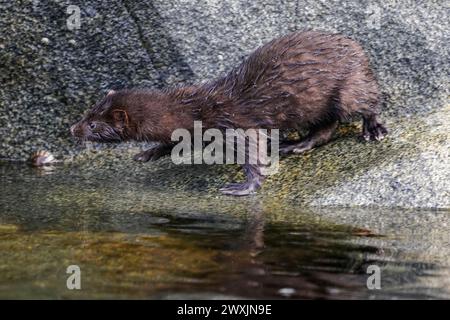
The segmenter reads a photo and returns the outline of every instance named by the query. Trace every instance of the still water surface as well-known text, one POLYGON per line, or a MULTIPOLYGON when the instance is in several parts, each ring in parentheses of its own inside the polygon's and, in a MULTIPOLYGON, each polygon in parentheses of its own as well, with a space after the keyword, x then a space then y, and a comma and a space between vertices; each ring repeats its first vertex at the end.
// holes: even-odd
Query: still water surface
POLYGON ((259 196, 239 199, 199 192, 180 192, 166 191, 148 186, 144 177, 136 178, 107 168, 103 171, 64 166, 60 166, 51 171, 36 170, 25 165, 1 163, 0 168, 0 298, 55 298, 59 299, 92 298, 287 298, 372 299, 417 298, 450 298, 450 244, 449 237, 450 213, 445 211, 382 209, 321 209, 301 208, 292 203, 281 203, 277 199, 259 196), (81 290, 68 290, 66 286, 66 267, 77 264, 81 270, 81 290), (367 267, 377 265, 381 271, 381 290, 367 289, 367 267))

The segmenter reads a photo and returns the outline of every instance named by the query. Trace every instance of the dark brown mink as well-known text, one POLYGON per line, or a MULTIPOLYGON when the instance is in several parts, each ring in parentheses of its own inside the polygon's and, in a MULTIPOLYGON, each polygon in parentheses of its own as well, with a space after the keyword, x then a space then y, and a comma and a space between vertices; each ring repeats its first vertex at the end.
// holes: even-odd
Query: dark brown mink
MULTIPOLYGON (((366 140, 381 140, 387 132, 377 117, 380 112, 380 95, 378 85, 369 64, 368 58, 359 44, 343 35, 307 31, 292 33, 275 39, 257 49, 226 75, 216 80, 203 84, 158 90, 143 89, 111 91, 91 109, 81 121, 71 127, 72 135, 80 139, 102 142, 141 141, 158 141, 159 145, 136 155, 134 159, 138 161, 155 160, 170 153, 173 145, 171 134, 175 129, 182 128, 192 131, 194 121, 202 121, 203 129, 215 128, 225 130, 230 128, 255 129, 291 129, 308 131, 306 137, 300 141, 288 144, 280 148, 281 153, 301 153, 328 142, 341 121, 350 119, 357 114, 363 117, 362 137, 366 140)), ((230 184, 221 189, 222 193, 234 195, 248 195, 259 188, 264 178, 259 165, 247 163, 243 165, 246 177, 246 182, 230 184)))

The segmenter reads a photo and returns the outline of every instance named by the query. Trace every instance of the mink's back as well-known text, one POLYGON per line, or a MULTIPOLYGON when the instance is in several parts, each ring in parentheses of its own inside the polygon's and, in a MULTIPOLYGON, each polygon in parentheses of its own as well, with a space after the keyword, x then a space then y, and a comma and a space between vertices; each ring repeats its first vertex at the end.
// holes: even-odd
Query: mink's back
POLYGON ((217 103, 204 105, 204 118, 211 119, 230 127, 252 128, 283 128, 308 127, 322 121, 341 119, 356 111, 347 109, 352 107, 340 103, 340 92, 346 85, 355 86, 347 92, 363 93, 369 89, 377 95, 377 86, 369 65, 369 61, 360 45, 342 35, 308 31, 293 33, 273 40, 257 49, 237 67, 223 77, 212 83, 205 85, 202 89, 217 103))

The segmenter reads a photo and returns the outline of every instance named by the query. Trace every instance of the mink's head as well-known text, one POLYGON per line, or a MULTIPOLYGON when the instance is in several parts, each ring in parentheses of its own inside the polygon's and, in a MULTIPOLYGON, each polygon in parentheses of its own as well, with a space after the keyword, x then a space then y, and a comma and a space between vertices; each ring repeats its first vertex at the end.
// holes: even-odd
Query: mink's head
POLYGON ((125 141, 129 135, 129 126, 130 120, 127 106, 123 105, 122 93, 111 90, 107 95, 93 106, 83 118, 83 119, 71 126, 70 130, 72 135, 79 140, 84 141, 107 142, 118 142, 125 141))
POLYGON ((192 93, 189 88, 172 94, 168 92, 150 89, 125 89, 116 91, 111 91, 102 99, 93 106, 81 120, 70 128, 71 134, 77 139, 83 141, 106 142, 119 142, 131 140, 138 141, 149 141, 170 142, 173 130, 179 128, 187 128, 193 124, 191 113, 180 101, 183 94, 188 95, 192 93))

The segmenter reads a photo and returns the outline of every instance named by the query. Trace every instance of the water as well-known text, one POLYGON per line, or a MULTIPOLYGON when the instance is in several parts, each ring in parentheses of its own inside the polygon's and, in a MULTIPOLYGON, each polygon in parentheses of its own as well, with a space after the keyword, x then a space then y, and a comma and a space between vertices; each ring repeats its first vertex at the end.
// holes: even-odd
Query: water
POLYGON ((343 299, 450 298, 450 244, 449 237, 450 213, 445 211, 382 209, 321 209, 301 208, 292 203, 282 203, 277 198, 265 197, 231 198, 203 191, 191 192, 156 187, 142 174, 127 173, 113 168, 95 169, 87 167, 59 166, 49 171, 34 169, 25 165, 0 163, 1 180, 0 195, 0 298, 139 298, 316 298, 343 299), (66 267, 77 264, 81 270, 81 290, 68 290, 66 286, 66 267), (381 290, 368 290, 367 285, 367 267, 377 265, 381 272, 381 290))

